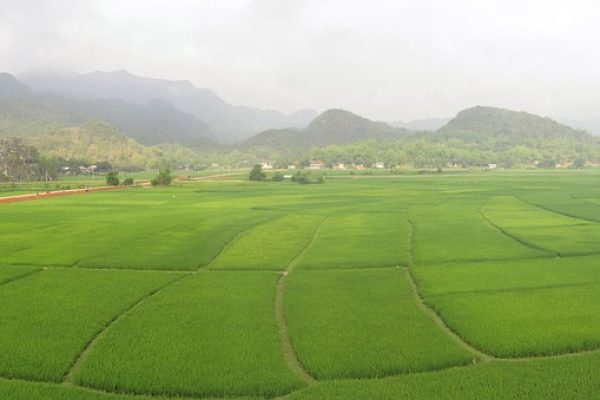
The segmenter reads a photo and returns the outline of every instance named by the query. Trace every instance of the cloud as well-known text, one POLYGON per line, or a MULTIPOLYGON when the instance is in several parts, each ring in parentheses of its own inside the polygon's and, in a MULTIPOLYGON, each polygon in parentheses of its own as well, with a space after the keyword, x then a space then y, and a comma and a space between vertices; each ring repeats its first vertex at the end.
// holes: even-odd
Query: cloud
POLYGON ((497 105, 560 117, 590 118, 597 116, 596 105, 600 101, 599 80, 600 59, 596 50, 600 44, 600 9, 594 1, 474 0, 444 1, 440 0, 410 1, 305 0, 147 1, 53 0, 4 0, 0 5, 0 69, 15 72, 48 68, 80 71, 127 69, 136 74, 173 79, 187 79, 199 86, 212 88, 229 102, 288 111, 309 107, 321 110, 331 107, 343 107, 373 118, 385 120, 451 115, 463 108, 477 104, 497 105))

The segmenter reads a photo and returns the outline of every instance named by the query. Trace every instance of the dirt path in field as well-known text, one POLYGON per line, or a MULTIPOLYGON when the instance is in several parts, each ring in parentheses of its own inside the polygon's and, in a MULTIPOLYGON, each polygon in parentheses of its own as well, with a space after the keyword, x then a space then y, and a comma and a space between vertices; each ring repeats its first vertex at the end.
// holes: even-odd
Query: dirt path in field
MULTIPOLYGON (((320 230, 327 218, 326 216, 316 227, 314 231, 311 239, 306 245, 287 266, 277 281, 276 285, 275 306, 275 315, 277 326, 281 340, 284 358, 289 368, 300 378, 310 386, 314 385, 318 382, 308 371, 299 359, 290 337, 288 326, 285 316, 284 301, 284 286, 286 278, 293 270, 298 261, 312 246, 316 241, 319 235, 320 230)), ((287 398, 285 396, 280 398, 287 398)))
POLYGON ((443 319, 438 315, 436 311, 427 305, 420 293, 420 290, 412 274, 411 269, 414 263, 414 224, 409 218, 408 221, 410 227, 409 240, 409 266, 404 268, 406 277, 411 287, 413 296, 418 306, 426 315, 430 317, 435 324, 449 337, 457 344, 477 357, 477 358, 472 361, 477 364, 477 361, 488 362, 496 358, 492 355, 485 353, 471 345, 449 327, 443 319))
POLYGON ((11 203, 35 200, 53 197, 59 197, 90 192, 104 191, 111 190, 119 190, 124 189, 129 187, 126 186, 104 186, 100 187, 97 187, 81 189, 71 189, 55 191, 50 191, 33 193, 29 194, 10 196, 4 197, 0 197, 0 204, 7 203, 11 203))

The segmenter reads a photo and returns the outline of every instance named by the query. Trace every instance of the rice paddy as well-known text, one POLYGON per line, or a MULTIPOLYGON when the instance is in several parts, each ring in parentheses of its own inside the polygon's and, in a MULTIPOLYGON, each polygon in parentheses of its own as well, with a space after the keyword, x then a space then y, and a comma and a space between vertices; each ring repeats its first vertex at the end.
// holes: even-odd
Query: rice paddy
POLYGON ((447 399, 513 398, 520 399, 600 398, 600 385, 596 377, 600 362, 600 175, 596 171, 497 172, 444 176, 328 177, 326 185, 296 185, 288 183, 249 183, 232 178, 179 184, 172 187, 101 192, 0 205, 0 399, 144 400, 233 398, 346 399, 382 398, 447 399))

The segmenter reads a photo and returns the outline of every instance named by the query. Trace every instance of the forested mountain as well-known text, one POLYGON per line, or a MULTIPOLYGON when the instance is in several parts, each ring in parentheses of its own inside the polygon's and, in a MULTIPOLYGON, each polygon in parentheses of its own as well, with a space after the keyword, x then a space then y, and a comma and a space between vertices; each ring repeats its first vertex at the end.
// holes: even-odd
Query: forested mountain
POLYGON ((107 120, 121 129, 124 134, 144 144, 150 145, 161 143, 194 143, 197 147, 201 145, 209 146, 213 142, 209 127, 196 119, 193 115, 179 111, 164 99, 158 99, 142 105, 128 102, 115 98, 90 101, 69 99, 50 93, 36 94, 9 74, 0 74, 0 136, 38 134, 48 128, 62 127, 80 124, 88 120, 97 118, 107 120))
POLYGON ((304 128, 317 114, 309 109, 294 113, 288 116, 280 112, 241 106, 231 106, 209 89, 197 88, 188 81, 172 81, 139 77, 124 71, 96 72, 87 74, 65 73, 31 73, 19 75, 18 79, 27 84, 37 93, 53 93, 66 98, 78 100, 93 101, 118 98, 123 101, 140 105, 145 105, 159 99, 164 99, 174 106, 177 110, 194 115, 198 120, 210 127, 215 137, 222 142, 231 143, 243 140, 266 129, 289 127, 304 128))
POLYGON ((577 131, 570 127, 559 123, 549 118, 545 118, 525 112, 521 112, 492 107, 477 106, 462 111, 438 131, 441 132, 455 132, 464 131, 475 132, 481 135, 502 137, 506 141, 510 143, 520 143, 540 139, 551 139, 562 137, 573 139, 586 137, 585 132, 577 131))
MULTIPOLYGON (((315 115, 312 110, 303 110, 286 117, 277 112, 230 106, 208 90, 196 88, 188 82, 174 82, 136 77, 125 72, 79 75, 75 74, 52 79, 31 75, 27 78, 37 86, 35 92, 8 74, 0 74, 0 136, 24 136, 28 144, 34 144, 44 156, 110 162, 120 168, 130 169, 145 168, 168 162, 175 166, 216 163, 228 166, 238 166, 267 161, 283 166, 293 163, 306 163, 311 159, 320 159, 331 165, 336 163, 368 165, 375 162, 415 167, 484 166, 495 164, 501 167, 552 167, 556 165, 580 167, 586 163, 600 165, 600 138, 549 119, 524 112, 478 106, 464 110, 437 131, 410 131, 367 119, 344 110, 333 109, 316 116, 305 128, 283 128, 266 130, 238 144, 218 145, 210 137, 216 131, 193 114, 179 109, 184 105, 233 125, 243 122, 254 129, 264 125, 293 122, 298 125, 315 115), (60 95, 37 91, 59 91, 60 95)), ((414 126, 441 123, 440 119, 414 122, 414 126)))
POLYGON ((266 131, 252 137, 243 144, 243 148, 260 147, 266 147, 283 152, 307 150, 313 147, 352 143, 371 139, 386 140, 396 139, 406 134, 405 130, 392 127, 384 123, 372 121, 347 111, 338 109, 332 109, 324 112, 312 121, 306 129, 300 130, 283 129, 266 131))
POLYGON ((573 129, 548 118, 543 118, 532 114, 490 107, 477 106, 460 112, 457 116, 436 132, 424 132, 408 135, 391 143, 383 143, 379 141, 371 141, 351 145, 316 148, 311 151, 310 157, 322 159, 330 163, 341 162, 357 162, 366 163, 378 161, 394 165, 412 165, 417 167, 484 166, 496 164, 502 167, 553 167, 557 165, 578 167, 586 163, 600 164, 600 139, 585 132, 573 129))

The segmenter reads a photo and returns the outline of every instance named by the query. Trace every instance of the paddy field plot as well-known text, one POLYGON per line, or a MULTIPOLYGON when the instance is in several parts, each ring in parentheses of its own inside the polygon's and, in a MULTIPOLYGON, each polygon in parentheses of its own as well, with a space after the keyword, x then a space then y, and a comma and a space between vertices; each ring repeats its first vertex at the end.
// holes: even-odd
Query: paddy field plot
POLYGON ((2 266, 4 267, 0 267, 0 285, 5 284, 39 271, 42 269, 38 267, 6 266, 2 266))
POLYGON ((226 269, 262 269, 283 270, 310 243, 317 227, 323 218, 312 215, 286 215, 251 227, 227 246, 215 261, 211 264, 211 268, 226 269))
POLYGON ((175 274, 140 273, 120 271, 100 271, 52 269, 33 274, 0 287, 0 349, 0 375, 4 377, 54 381, 60 381, 85 347, 110 321, 147 295, 176 277, 175 274))
POLYGON ((470 363, 473 359, 472 354, 460 347, 442 332, 417 305, 402 268, 335 271, 296 271, 286 282, 284 302, 291 339, 300 360, 313 375, 320 379, 348 377, 376 377, 409 372, 429 370, 470 363))
POLYGON ((432 399, 449 400, 461 399, 468 400, 494 399, 544 400, 585 399, 596 399, 600 390, 600 382, 597 378, 597 372, 600 367, 600 357, 597 353, 563 358, 525 361, 512 361, 490 362, 462 368, 454 368, 443 371, 369 380, 346 380, 328 381, 290 396, 290 400, 302 400, 325 399, 337 400, 360 399, 405 399, 428 400, 432 399))
POLYGON ((408 264, 409 256, 409 233, 410 229, 405 215, 392 211, 388 213, 375 211, 370 213, 363 211, 353 213, 347 212, 332 215, 325 220, 316 237, 315 243, 298 259, 297 267, 309 269, 379 267, 387 267, 408 264))
POLYGON ((328 176, 324 185, 296 185, 288 182, 250 183, 240 179, 187 182, 166 188, 136 188, 0 205, 0 398, 11 400, 140 400, 234 398, 271 399, 289 394, 291 399, 503 398, 530 399, 600 398, 597 372, 600 365, 600 220, 600 172, 591 171, 503 171, 383 177, 328 176))
POLYGON ((511 259, 540 257, 550 255, 551 253, 529 247, 507 236, 486 221, 472 204, 480 200, 476 198, 471 201, 467 200, 445 202, 439 205, 422 209, 416 208, 411 215, 411 222, 413 226, 413 241, 415 264, 478 260, 495 259, 511 259))
POLYGON ((600 223, 586 221, 536 207, 512 197, 503 196, 491 198, 483 209, 483 212, 487 218, 516 239, 537 248, 553 252, 558 255, 596 254, 600 252, 600 223))
POLYGON ((275 285, 279 275, 273 272, 209 271, 187 277, 165 289, 118 322, 97 344, 74 378, 82 385, 113 391, 186 396, 220 396, 251 395, 274 396, 288 393, 305 385, 286 365, 282 351, 282 344, 276 328, 274 305, 275 285))
POLYGON ((519 357, 557 354, 600 349, 600 303, 593 300, 600 298, 600 285, 583 284, 578 286, 524 289, 458 294, 430 298, 429 301, 452 329, 477 348, 499 357, 519 357))
POLYGON ((187 200, 162 196, 166 198, 165 202, 150 197, 117 198, 111 193, 103 204, 94 204, 94 200, 103 194, 98 193, 65 199, 52 199, 11 205, 0 209, 0 217, 10 213, 8 219, 21 221, 22 230, 0 230, 0 264, 14 264, 56 266, 75 266, 105 268, 194 270, 211 262, 229 241, 245 228, 266 219, 269 213, 234 209, 220 210, 198 206, 199 196, 184 192, 178 196, 189 195, 187 200), (91 204, 85 203, 88 198, 92 200, 91 204), (179 199, 183 204, 175 203, 179 199))

